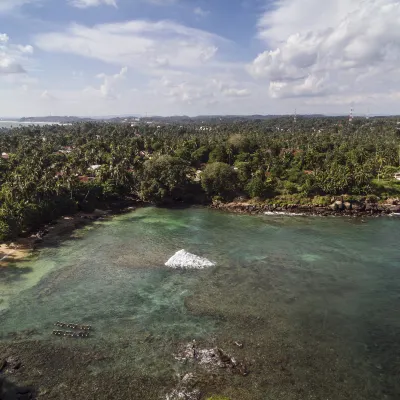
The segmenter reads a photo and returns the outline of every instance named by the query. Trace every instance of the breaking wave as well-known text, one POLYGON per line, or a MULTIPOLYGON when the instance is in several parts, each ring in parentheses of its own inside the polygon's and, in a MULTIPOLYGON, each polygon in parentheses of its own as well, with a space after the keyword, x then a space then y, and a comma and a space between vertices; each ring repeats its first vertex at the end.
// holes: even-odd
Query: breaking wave
POLYGON ((276 215, 289 216, 303 216, 306 214, 298 213, 287 212, 275 211, 268 211, 263 213, 265 214, 263 215, 278 216, 276 215))
POLYGON ((166 266, 171 268, 194 269, 203 269, 215 266, 215 263, 205 258, 189 253, 182 249, 173 255, 165 264, 166 266))

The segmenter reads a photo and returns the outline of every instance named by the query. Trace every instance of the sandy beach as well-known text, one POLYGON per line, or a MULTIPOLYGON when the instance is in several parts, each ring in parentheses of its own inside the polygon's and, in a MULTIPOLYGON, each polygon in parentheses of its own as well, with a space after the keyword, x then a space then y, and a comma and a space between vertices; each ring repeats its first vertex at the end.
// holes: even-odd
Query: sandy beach
POLYGON ((36 233, 33 233, 28 237, 19 238, 11 243, 0 243, 0 268, 6 267, 13 263, 21 261, 33 253, 33 251, 38 248, 59 240, 71 234, 73 231, 101 218, 110 214, 106 211, 96 210, 92 213, 79 213, 68 216, 64 216, 52 223, 45 226, 36 233))
POLYGON ((32 250, 32 246, 28 243, 23 243, 22 239, 14 243, 10 244, 1 243, 0 248, 0 267, 6 267, 9 263, 21 260, 25 258, 30 254, 32 250))

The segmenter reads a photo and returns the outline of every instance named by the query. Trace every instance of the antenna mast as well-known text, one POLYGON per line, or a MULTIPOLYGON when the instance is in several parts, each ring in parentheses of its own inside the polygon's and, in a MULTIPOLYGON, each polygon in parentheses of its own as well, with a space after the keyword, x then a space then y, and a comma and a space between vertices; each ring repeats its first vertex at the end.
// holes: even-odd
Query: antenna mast
POLYGON ((354 110, 353 105, 350 110, 349 121, 349 123, 352 123, 353 122, 354 114, 354 110))

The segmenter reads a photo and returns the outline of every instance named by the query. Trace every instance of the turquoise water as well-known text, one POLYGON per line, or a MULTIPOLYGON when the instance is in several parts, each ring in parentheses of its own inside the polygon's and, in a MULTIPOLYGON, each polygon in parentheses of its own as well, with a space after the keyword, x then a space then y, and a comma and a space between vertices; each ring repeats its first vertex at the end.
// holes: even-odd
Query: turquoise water
POLYGON ((223 394, 233 399, 400 399, 399 373, 400 369, 400 256, 398 248, 400 221, 396 218, 371 219, 366 223, 351 219, 306 217, 237 216, 199 208, 179 210, 145 208, 86 228, 57 246, 41 250, 35 259, 15 265, 13 269, 0 271, 1 330, 0 349, 12 349, 28 360, 30 367, 14 378, 28 381, 46 393, 43 398, 93 398, 93 390, 103 385, 114 390, 112 396, 104 391, 95 398, 159 399, 177 383, 177 375, 190 371, 197 373, 200 390, 205 394, 223 394), (180 346, 195 339, 203 347, 218 346, 248 364, 250 373, 247 377, 233 375, 224 369, 210 371, 200 366, 183 364, 174 357, 180 346), (206 270, 176 271, 163 266, 170 256, 182 249, 215 261, 217 266, 206 270), (74 340, 55 337, 50 334, 56 321, 92 324, 95 330, 89 340, 74 340), (82 363, 81 354, 96 355, 95 359, 82 363), (234 345, 234 340, 244 342, 243 350, 234 345))

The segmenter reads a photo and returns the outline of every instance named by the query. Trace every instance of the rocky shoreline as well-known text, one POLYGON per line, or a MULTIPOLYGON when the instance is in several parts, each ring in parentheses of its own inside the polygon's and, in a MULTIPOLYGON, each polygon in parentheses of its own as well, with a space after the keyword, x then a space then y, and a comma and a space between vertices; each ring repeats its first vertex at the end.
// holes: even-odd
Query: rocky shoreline
POLYGON ((328 206, 320 206, 309 204, 305 205, 295 204, 282 205, 245 202, 235 202, 225 203, 218 201, 213 202, 210 206, 210 208, 218 210, 241 214, 250 214, 254 215, 261 214, 276 214, 324 216, 374 217, 388 215, 400 214, 400 201, 397 199, 392 199, 383 204, 365 201, 346 201, 342 199, 332 199, 333 203, 328 206))

